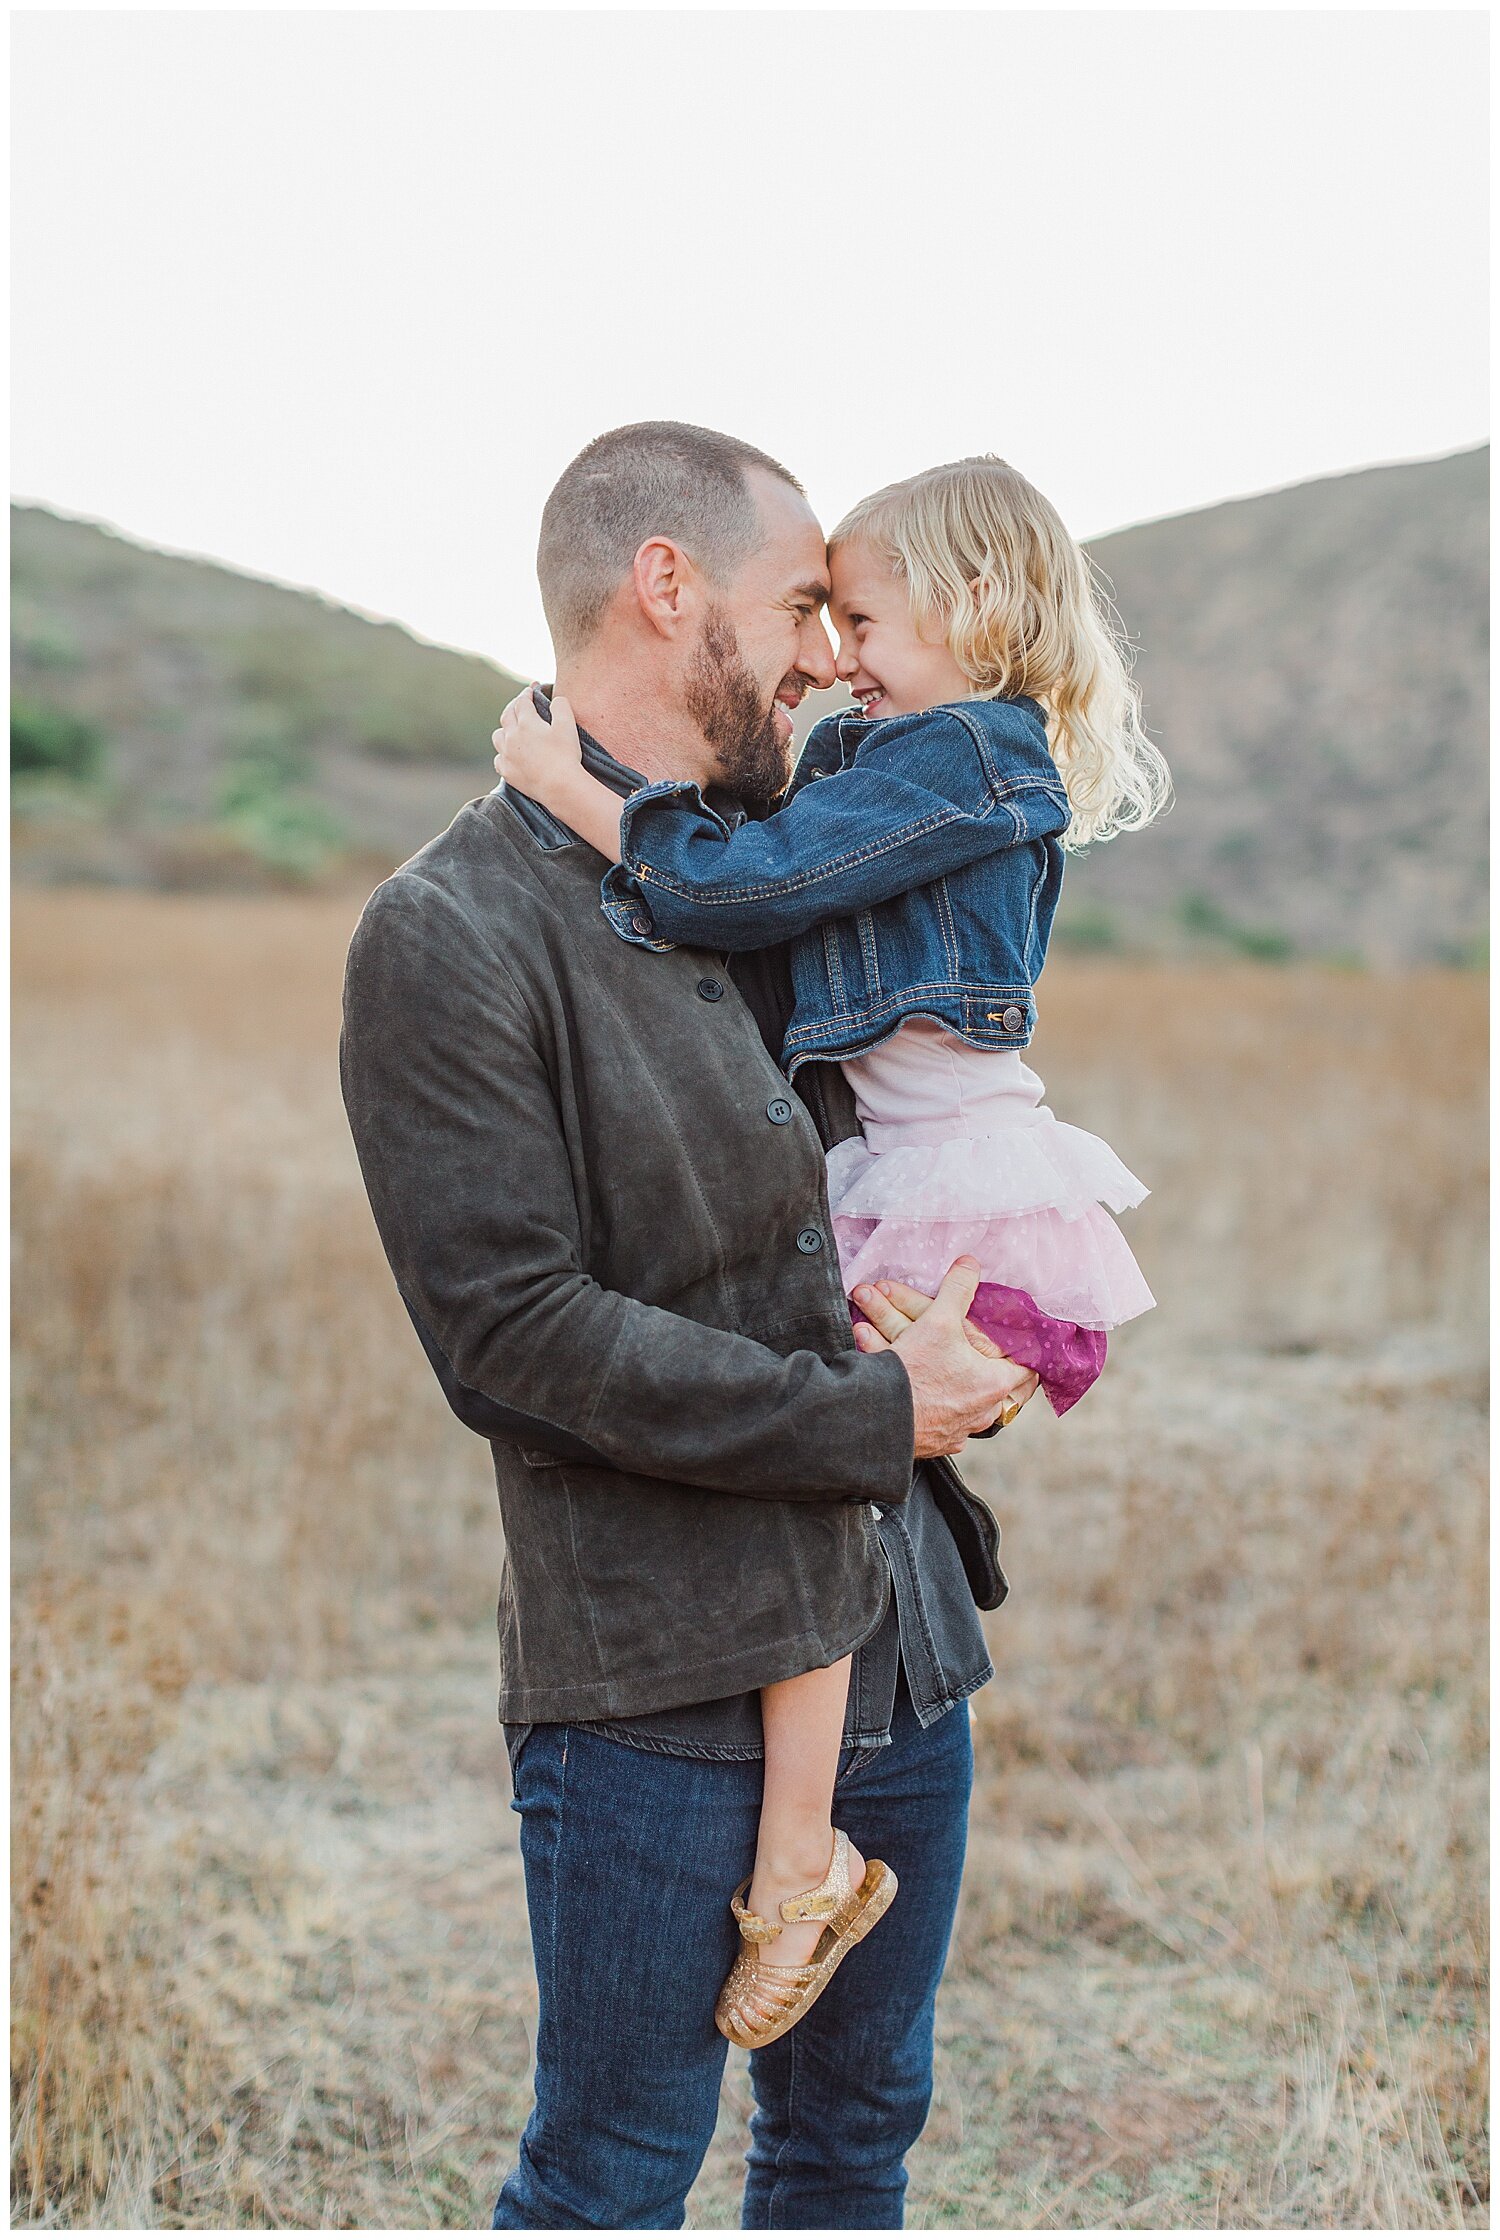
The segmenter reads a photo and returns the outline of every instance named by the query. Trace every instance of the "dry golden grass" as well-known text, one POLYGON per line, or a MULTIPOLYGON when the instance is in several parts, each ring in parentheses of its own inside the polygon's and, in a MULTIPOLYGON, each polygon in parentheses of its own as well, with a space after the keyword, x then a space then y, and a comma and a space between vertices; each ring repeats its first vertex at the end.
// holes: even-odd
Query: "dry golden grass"
MULTIPOLYGON (((1130 1231, 1163 1305, 1121 1340, 1101 1391, 1062 1426, 1031 1410, 974 1470, 1004 1521, 1013 1599, 992 1623, 1000 1677, 976 1699, 979 1776, 965 1905, 939 2012, 939 2096, 912 2165, 911 2222, 927 2226, 1428 2228, 1483 2223, 1482 990, 1472 979, 1063 966, 1050 967, 1035 1057, 1060 1112, 1110 1137, 1156 1190, 1130 1231)), ((16 914, 17 1404, 14 1783, 16 2219, 27 2226, 483 2228, 527 2105, 533 1996, 513 1818, 494 1708, 492 1608, 500 1545, 485 1451, 446 1418, 380 1260, 341 1121, 333 1060, 340 969, 354 904, 30 894, 16 914)), ((737 2056, 692 2221, 733 2228, 747 2079, 737 2056)))

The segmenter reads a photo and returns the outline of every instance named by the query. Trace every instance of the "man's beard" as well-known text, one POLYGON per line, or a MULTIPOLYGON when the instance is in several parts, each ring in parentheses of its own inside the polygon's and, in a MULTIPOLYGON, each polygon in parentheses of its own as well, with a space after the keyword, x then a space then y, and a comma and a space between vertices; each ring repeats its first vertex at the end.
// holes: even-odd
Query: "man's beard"
POLYGON ((766 811, 787 785, 789 774, 787 753, 779 737, 773 707, 764 705, 764 690, 743 659, 733 624, 722 608, 710 609, 686 679, 685 696, 687 708, 717 758, 719 782, 749 809, 766 811))

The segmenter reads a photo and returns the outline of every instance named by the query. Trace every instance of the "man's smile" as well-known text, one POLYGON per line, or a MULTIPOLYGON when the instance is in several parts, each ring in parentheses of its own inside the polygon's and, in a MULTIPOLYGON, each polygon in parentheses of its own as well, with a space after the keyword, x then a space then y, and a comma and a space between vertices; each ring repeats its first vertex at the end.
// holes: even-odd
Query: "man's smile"
POLYGON ((776 721, 777 736, 782 745, 789 745, 794 735, 794 717, 801 703, 806 688, 788 679, 779 687, 773 701, 773 715, 776 721))

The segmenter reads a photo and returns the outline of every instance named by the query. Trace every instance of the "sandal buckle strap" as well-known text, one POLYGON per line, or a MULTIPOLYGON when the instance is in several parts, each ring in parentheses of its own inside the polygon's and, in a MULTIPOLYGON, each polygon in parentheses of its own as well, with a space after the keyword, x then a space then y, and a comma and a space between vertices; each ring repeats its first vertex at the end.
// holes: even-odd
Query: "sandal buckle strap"
POLYGON ((731 1899, 731 1910, 739 1926, 739 1933, 747 1942, 758 1944, 769 1943, 781 1934, 781 1924, 773 1924, 747 1907, 743 1901, 749 1886, 749 1877, 739 1887, 731 1899))
POLYGON ((849 1868, 849 1839, 844 1831, 835 1829, 830 1867, 822 1882, 814 1888, 781 1902, 779 1910, 785 1923, 807 1920, 827 1920, 833 1918, 853 1894, 849 1868))

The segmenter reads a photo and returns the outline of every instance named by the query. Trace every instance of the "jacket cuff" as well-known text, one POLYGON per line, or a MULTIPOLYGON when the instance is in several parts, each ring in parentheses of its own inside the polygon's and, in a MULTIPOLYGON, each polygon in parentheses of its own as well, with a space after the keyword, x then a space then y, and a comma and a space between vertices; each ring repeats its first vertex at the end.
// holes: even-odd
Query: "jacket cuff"
POLYGON ((727 837, 730 827, 704 802, 698 783, 687 780, 659 780, 628 795, 621 813, 621 862, 610 867, 601 884, 601 907, 615 934, 623 940, 661 953, 678 945, 656 935, 651 906, 639 873, 646 867, 635 836, 639 824, 651 825, 653 804, 661 802, 707 820, 727 837))
POLYGON ((601 882, 600 894, 602 911, 615 934, 627 943, 659 952, 669 950, 676 945, 658 936, 648 900, 639 878, 622 864, 611 865, 601 882))
POLYGON ((630 869, 645 868, 643 852, 637 840, 637 829, 643 822, 648 828, 653 821, 654 804, 663 803, 706 821, 727 839, 731 829, 722 816, 707 805, 698 782, 685 779, 664 779, 642 786, 627 797, 621 811, 621 854, 624 865, 630 869))

